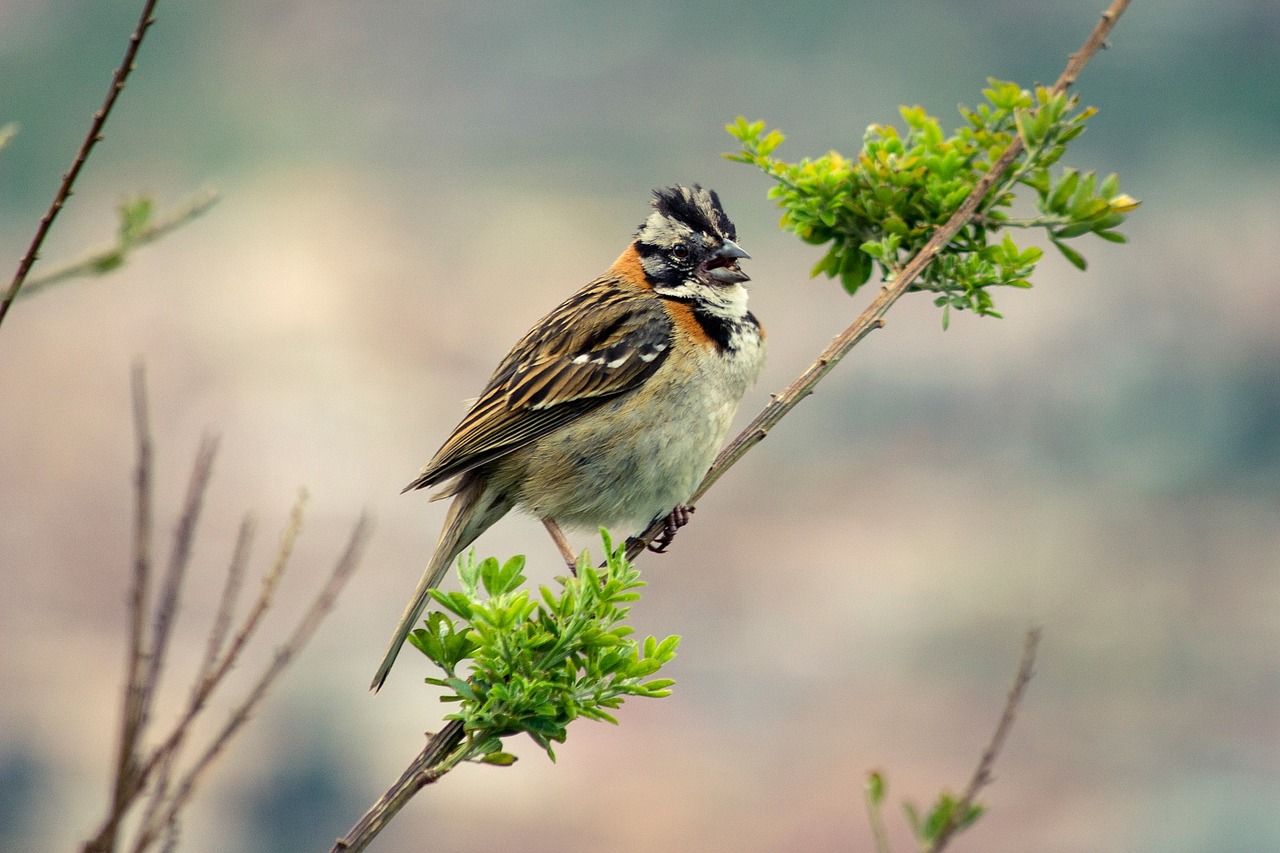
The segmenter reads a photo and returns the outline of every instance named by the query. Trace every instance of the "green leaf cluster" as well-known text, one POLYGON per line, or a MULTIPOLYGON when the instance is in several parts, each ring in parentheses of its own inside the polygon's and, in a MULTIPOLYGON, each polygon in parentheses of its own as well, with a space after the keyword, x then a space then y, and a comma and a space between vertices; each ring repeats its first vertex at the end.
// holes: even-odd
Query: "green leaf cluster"
POLYGON ((1040 87, 1033 92, 992 78, 979 107, 959 109, 966 123, 946 136, 938 120, 918 106, 899 108, 906 130, 878 123, 867 128, 860 153, 852 160, 833 150, 822 157, 789 163, 771 156, 786 137, 779 131, 740 117, 725 129, 740 142, 741 150, 724 155, 729 159, 756 166, 775 182, 769 193, 783 211, 781 225, 809 243, 828 247, 810 274, 837 278, 851 295, 867 282, 875 268, 890 281, 964 201, 984 174, 1018 135, 1027 146, 1004 177, 981 202, 975 214, 911 288, 935 293, 946 326, 951 308, 999 318, 989 291, 996 286, 1029 287, 1031 275, 1043 252, 1035 246, 1020 248, 1005 229, 1040 227, 1071 262, 1083 269, 1084 257, 1063 242, 1090 232, 1117 243, 1125 239, 1115 230, 1139 202, 1119 192, 1116 174, 1099 181, 1094 173, 1069 168, 1056 175, 1050 172, 1096 110, 1078 108, 1078 99, 1040 87), (1021 186, 1035 191, 1038 216, 1018 219, 1010 214, 1021 186))
POLYGON ((517 556, 500 565, 493 557, 476 563, 473 553, 459 562, 460 591, 431 593, 446 612, 433 611, 409 641, 445 672, 443 677, 426 680, 447 690, 441 701, 459 703, 458 710, 446 717, 463 721, 470 743, 467 756, 496 764, 508 764, 516 759, 502 750, 500 739, 523 732, 531 736, 554 760, 553 743, 564 743, 568 724, 580 717, 617 723, 611 713, 629 697, 664 697, 674 681, 651 676, 675 656, 679 638, 633 640, 625 620, 643 582, 625 557, 625 547, 615 549, 605 532, 606 566, 596 570, 585 554, 578 564, 576 577, 558 579, 561 588, 557 593, 543 585, 536 596, 525 588, 524 558, 517 556))

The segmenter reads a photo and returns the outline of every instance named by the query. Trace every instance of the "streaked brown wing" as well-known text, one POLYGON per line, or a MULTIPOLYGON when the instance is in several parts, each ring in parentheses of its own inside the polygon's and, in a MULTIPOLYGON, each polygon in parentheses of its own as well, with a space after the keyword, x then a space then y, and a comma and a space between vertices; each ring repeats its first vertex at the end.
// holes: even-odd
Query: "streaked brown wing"
POLYGON ((660 301, 651 292, 625 289, 609 278, 601 278, 586 287, 558 307, 523 338, 499 366, 475 404, 428 465, 404 491, 438 483, 512 451, 583 415, 603 402, 638 386, 660 366, 670 351, 672 325, 660 301))

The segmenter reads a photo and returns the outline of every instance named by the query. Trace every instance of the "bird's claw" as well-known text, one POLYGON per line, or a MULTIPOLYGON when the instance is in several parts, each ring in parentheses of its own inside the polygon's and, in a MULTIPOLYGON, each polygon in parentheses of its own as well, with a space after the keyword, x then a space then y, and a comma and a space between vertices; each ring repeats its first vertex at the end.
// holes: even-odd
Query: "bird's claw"
POLYGON ((663 529, 646 547, 654 553, 665 553, 673 541, 677 531, 688 523, 692 514, 696 509, 692 506, 676 505, 665 519, 663 529))

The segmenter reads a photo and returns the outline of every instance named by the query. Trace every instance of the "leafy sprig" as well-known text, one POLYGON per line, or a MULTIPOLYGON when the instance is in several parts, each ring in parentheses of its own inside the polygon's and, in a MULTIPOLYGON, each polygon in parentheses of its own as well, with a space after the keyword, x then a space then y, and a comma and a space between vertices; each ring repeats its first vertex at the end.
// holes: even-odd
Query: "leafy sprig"
POLYGON ((899 108, 907 129, 875 124, 867 129, 859 156, 850 160, 834 150, 821 157, 789 163, 771 156, 786 137, 779 131, 741 117, 725 128, 742 146, 726 158, 756 166, 776 182, 769 194, 783 210, 781 225, 809 243, 828 247, 810 274, 838 278, 851 295, 867 282, 875 268, 890 281, 951 215, 1017 135, 1027 146, 1008 174, 988 195, 974 216, 910 288, 936 293, 945 328, 952 308, 999 318, 989 289, 998 286, 1026 287, 1043 251, 1034 246, 1020 247, 1004 229, 1040 228, 1072 264, 1084 269, 1084 256, 1063 242, 1090 232, 1116 243, 1125 239, 1116 229, 1140 202, 1120 192, 1116 174, 1099 181, 1095 173, 1068 168, 1056 177, 1050 171, 1096 110, 1078 108, 1078 98, 1040 86, 1033 92, 992 78, 977 109, 960 108, 966 124, 945 137, 939 121, 919 106, 899 108), (1020 219, 1010 214, 1020 184, 1035 191, 1038 216, 1020 219))
POLYGON ((564 743, 568 724, 580 717, 617 723, 612 714, 629 697, 662 697, 669 694, 673 680, 653 677, 675 654, 680 637, 631 639, 632 629, 625 623, 631 603, 639 598, 640 574, 626 559, 623 547, 616 549, 605 532, 606 566, 596 569, 585 556, 579 561, 576 577, 558 578, 559 593, 543 586, 536 597, 525 587, 524 558, 518 555, 502 564, 492 557, 477 563, 473 553, 459 562, 460 591, 431 591, 444 610, 430 612, 424 626, 411 633, 409 641, 444 671, 444 677, 425 680, 448 691, 441 699, 460 706, 446 718, 463 722, 468 739, 457 760, 475 759, 496 764, 511 764, 516 758, 502 749, 501 739, 524 732, 555 759, 552 743, 564 743))
MULTIPOLYGON (((217 190, 206 187, 195 194, 178 208, 159 212, 152 196, 143 194, 127 198, 119 204, 116 236, 113 242, 67 261, 40 268, 39 274, 29 276, 19 294, 20 297, 28 297, 41 292, 51 286, 84 277, 103 276, 121 268, 137 249, 154 241, 204 214, 220 199, 217 190)), ((0 145, 3 140, 4 129, 0 127, 0 145)))
MULTIPOLYGON (((902 803, 903 811, 920 851, 928 853, 939 850, 949 837, 971 827, 984 813, 985 807, 943 791, 928 812, 923 815, 910 800, 902 803)), ((882 772, 874 771, 869 774, 866 787, 866 803, 877 853, 890 853, 882 810, 887 792, 887 780, 882 772)))

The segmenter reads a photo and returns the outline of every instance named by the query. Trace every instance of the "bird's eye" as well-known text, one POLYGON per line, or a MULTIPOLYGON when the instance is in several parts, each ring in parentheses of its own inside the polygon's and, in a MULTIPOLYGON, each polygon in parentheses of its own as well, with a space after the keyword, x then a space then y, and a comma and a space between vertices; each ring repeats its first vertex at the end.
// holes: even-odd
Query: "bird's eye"
POLYGON ((683 244, 676 244, 671 250, 671 254, 674 259, 681 261, 683 261, 687 259, 689 255, 689 250, 687 246, 683 244))

